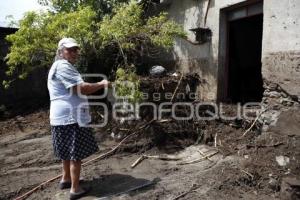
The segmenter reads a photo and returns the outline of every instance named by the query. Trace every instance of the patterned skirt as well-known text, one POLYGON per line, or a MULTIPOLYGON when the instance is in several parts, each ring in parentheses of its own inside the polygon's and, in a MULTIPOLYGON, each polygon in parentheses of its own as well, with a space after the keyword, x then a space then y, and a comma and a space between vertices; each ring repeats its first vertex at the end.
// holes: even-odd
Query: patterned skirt
POLYGON ((91 128, 81 127, 77 124, 71 124, 68 125, 51 126, 52 139, 53 143, 54 152, 55 156, 62 160, 81 160, 89 156, 98 151, 98 147, 96 142, 91 128))

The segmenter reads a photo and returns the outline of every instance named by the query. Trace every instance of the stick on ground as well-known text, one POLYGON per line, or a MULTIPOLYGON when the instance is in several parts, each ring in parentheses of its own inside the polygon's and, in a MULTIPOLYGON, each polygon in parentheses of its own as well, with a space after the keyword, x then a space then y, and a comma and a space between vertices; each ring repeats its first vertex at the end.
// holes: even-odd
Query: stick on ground
POLYGON ((204 157, 190 161, 186 162, 178 163, 178 165, 180 165, 191 164, 196 163, 211 157, 217 154, 219 152, 217 151, 215 152, 213 152, 209 154, 204 157))
MULTIPOLYGON (((125 141, 130 137, 136 134, 141 130, 145 128, 147 126, 151 124, 154 120, 154 119, 152 120, 140 127, 139 128, 138 130, 127 136, 116 146, 111 150, 106 153, 102 154, 103 155, 97 156, 97 157, 87 161, 88 162, 83 163, 82 166, 85 166, 90 163, 96 160, 105 158, 106 157, 114 153, 124 142, 125 141)), ((14 200, 23 200, 25 199, 35 192, 43 187, 47 184, 56 180, 62 177, 62 174, 48 180, 44 182, 39 185, 21 196, 18 197, 14 200)))
POLYGON ((166 155, 160 155, 156 156, 155 154, 155 156, 147 155, 143 155, 139 157, 131 166, 133 168, 135 167, 145 159, 150 158, 163 160, 168 161, 175 161, 183 159, 178 157, 173 157, 166 155))
POLYGON ((208 157, 206 156, 208 155, 203 154, 205 153, 200 150, 200 149, 196 150, 205 158, 212 162, 215 162, 212 160, 208 157))
POLYGON ((134 168, 135 167, 141 162, 145 159, 147 158, 143 155, 139 157, 131 166, 131 168, 134 168))
POLYGON ((188 193, 193 192, 197 189, 198 186, 194 184, 193 184, 188 191, 185 192, 179 195, 172 199, 173 200, 177 200, 187 195, 188 193))
POLYGON ((241 137, 244 137, 254 126, 261 115, 264 111, 261 111, 257 116, 251 126, 245 131, 241 137))

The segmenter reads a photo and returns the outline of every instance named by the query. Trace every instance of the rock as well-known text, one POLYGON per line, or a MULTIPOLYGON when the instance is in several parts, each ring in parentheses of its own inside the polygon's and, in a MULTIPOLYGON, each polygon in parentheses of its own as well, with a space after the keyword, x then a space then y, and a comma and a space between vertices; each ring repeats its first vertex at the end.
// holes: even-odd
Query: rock
POLYGON ((277 90, 278 89, 278 85, 275 83, 270 83, 268 86, 269 89, 273 90, 277 90))
POLYGON ((300 200, 300 179, 295 177, 285 177, 287 178, 283 178, 281 184, 280 199, 283 200, 300 200))
POLYGON ((281 108, 281 106, 279 105, 275 105, 271 108, 274 110, 279 111, 281 108))
POLYGON ((265 125, 275 125, 278 119, 281 112, 280 111, 272 110, 267 112, 266 112, 262 114, 262 119, 265 125))
POLYGON ((282 92, 281 91, 281 96, 285 98, 289 97, 288 96, 286 93, 282 92))
POLYGON ((267 95, 271 98, 280 98, 281 96, 282 95, 278 92, 274 91, 271 92, 267 95))
POLYGON ((149 70, 150 75, 155 76, 161 76, 165 74, 166 70, 164 67, 160 66, 157 65, 157 66, 150 67, 152 68, 149 70))
POLYGON ((288 165, 290 161, 289 157, 283 156, 276 156, 276 160, 279 166, 284 166, 288 165))
POLYGON ((282 105, 287 106, 293 106, 294 104, 294 102, 288 99, 281 99, 280 102, 282 105))
POLYGON ((113 138, 115 138, 115 133, 113 131, 111 134, 112 139, 113 138))
POLYGON ((275 191, 279 191, 280 190, 280 186, 279 181, 273 178, 270 178, 269 183, 268 181, 269 188, 270 188, 275 191))
POLYGON ((123 136, 119 133, 117 134, 116 135, 113 131, 110 136, 117 141, 121 139, 122 137, 123 136))
POLYGON ((178 73, 174 72, 175 73, 171 74, 171 76, 175 76, 175 77, 179 76, 178 73))
POLYGON ((17 121, 23 121, 25 118, 21 116, 18 116, 16 117, 17 121))

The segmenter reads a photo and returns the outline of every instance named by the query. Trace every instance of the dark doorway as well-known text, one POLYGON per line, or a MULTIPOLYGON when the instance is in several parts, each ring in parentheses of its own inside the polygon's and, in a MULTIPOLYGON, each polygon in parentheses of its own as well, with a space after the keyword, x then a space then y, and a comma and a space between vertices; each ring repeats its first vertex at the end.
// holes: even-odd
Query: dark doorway
POLYGON ((261 71, 261 62, 262 42, 263 20, 263 14, 253 16, 244 18, 231 21, 228 22, 228 54, 227 61, 228 79, 227 96, 228 100, 235 103, 239 102, 243 103, 248 102, 259 102, 262 100, 263 92, 263 83, 261 71))

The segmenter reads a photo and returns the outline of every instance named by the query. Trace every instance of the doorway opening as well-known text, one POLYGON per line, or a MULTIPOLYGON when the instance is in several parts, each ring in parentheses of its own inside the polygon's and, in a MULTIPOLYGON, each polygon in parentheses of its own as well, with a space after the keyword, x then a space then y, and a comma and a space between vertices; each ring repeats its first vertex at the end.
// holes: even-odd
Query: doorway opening
POLYGON ((259 102, 262 100, 263 92, 263 83, 261 69, 262 34, 263 26, 263 14, 229 22, 229 38, 228 61, 228 97, 231 101, 235 103, 240 102, 244 103, 247 102, 259 102))
POLYGON ((258 0, 253 0, 237 5, 233 6, 221 11, 220 32, 220 53, 218 92, 218 100, 224 102, 236 103, 241 102, 241 103, 252 102, 261 102, 263 95, 263 82, 261 70, 262 66, 261 60, 263 27, 263 2, 258 0))

